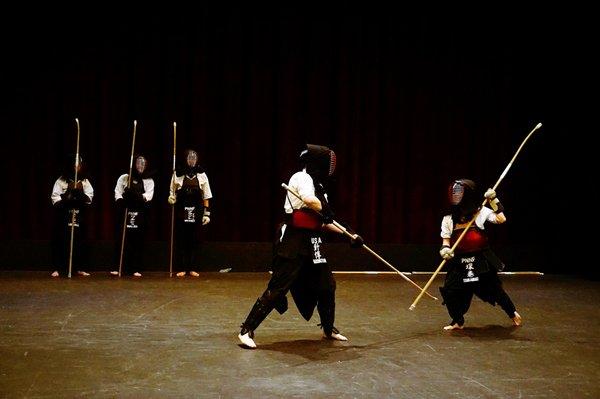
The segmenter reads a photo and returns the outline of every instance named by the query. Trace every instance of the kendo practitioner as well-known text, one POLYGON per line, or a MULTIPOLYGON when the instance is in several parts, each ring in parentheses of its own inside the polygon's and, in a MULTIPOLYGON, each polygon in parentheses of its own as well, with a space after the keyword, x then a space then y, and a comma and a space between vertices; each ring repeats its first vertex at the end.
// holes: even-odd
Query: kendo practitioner
MULTIPOLYGON (((118 211, 117 214, 119 230, 117 237, 121 239, 125 209, 127 209, 126 221, 125 244, 123 252, 122 274, 137 277, 142 277, 141 271, 143 267, 144 238, 147 228, 149 207, 154 195, 154 180, 149 172, 147 158, 138 154, 135 158, 135 166, 131 174, 131 181, 128 188, 128 174, 123 174, 118 179, 114 191, 114 196, 118 211)), ((116 264, 119 265, 121 248, 120 241, 116 252, 116 264)), ((118 275, 119 271, 111 271, 111 275, 118 275)))
POLYGON ((75 155, 68 155, 64 161, 61 174, 54 184, 51 195, 51 200, 55 213, 55 218, 53 236, 53 261, 56 268, 51 277, 68 276, 71 230, 73 226, 73 254, 72 263, 79 276, 90 276, 87 272, 77 268, 81 267, 81 253, 82 229, 84 229, 84 215, 86 208, 90 206, 93 200, 94 192, 92 185, 86 175, 81 155, 75 167, 75 155), (75 171, 77 167, 77 182, 74 181, 75 171))
POLYGON ((473 294, 492 305, 499 304, 516 326, 522 325, 522 319, 510 298, 503 288, 497 272, 503 270, 504 265, 489 247, 487 235, 485 231, 485 223, 501 224, 505 222, 504 208, 493 189, 488 189, 483 196, 488 200, 486 206, 480 208, 480 202, 475 183, 467 179, 455 180, 449 189, 450 214, 444 216, 441 225, 442 246, 440 250, 440 256, 447 261, 447 273, 444 286, 439 289, 452 321, 443 330, 463 329, 465 321, 464 317, 470 306, 473 294), (476 213, 477 217, 459 244, 454 254, 451 248, 476 213))
MULTIPOLYGON (((274 308, 282 315, 288 308, 286 293, 290 291, 298 309, 303 317, 309 322, 316 306, 325 338, 343 341, 348 339, 334 326, 335 312, 335 295, 336 283, 321 246, 323 242, 323 231, 327 230, 343 234, 333 223, 333 213, 328 202, 325 188, 328 180, 334 172, 336 163, 335 152, 324 146, 308 144, 300 156, 301 169, 290 178, 288 186, 301 197, 302 201, 288 192, 284 205, 284 221, 279 229, 275 243, 272 267, 273 274, 264 293, 257 300, 241 327, 238 337, 245 348, 255 348, 254 331, 274 308)), ((362 238, 355 234, 351 242, 351 246, 360 247, 363 243, 362 238)))
POLYGON ((170 189, 169 203, 175 206, 175 265, 180 271, 175 274, 179 277, 184 277, 188 271, 192 277, 198 277, 199 273, 194 270, 202 242, 201 237, 201 228, 210 222, 210 214, 209 201, 212 197, 208 177, 198 163, 198 156, 195 150, 186 150, 183 155, 184 161, 172 177, 170 189))

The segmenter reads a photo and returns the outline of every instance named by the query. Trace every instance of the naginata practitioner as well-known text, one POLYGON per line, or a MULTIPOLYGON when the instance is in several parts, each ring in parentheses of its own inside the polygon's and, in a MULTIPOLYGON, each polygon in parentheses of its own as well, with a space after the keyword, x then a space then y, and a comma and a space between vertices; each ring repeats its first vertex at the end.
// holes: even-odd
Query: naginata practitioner
MULTIPOLYGON (((134 158, 135 167, 132 171, 130 184, 128 188, 129 174, 123 174, 118 179, 114 191, 114 196, 118 210, 117 214, 119 230, 119 235, 122 234, 122 224, 125 219, 125 245, 123 249, 123 269, 122 274, 132 275, 136 277, 141 277, 141 271, 143 267, 144 239, 147 228, 149 206, 154 194, 154 181, 148 168, 148 160, 142 155, 138 155, 134 158), (125 209, 127 209, 126 217, 122 216, 125 209)), ((121 247, 117 245, 117 255, 116 260, 118 265, 121 247)), ((112 271, 111 275, 118 275, 119 271, 112 271)))
MULTIPOLYGON (((310 320, 316 306, 325 338, 348 341, 334 326, 336 283, 321 246, 323 242, 322 231, 325 229, 339 233, 343 233, 332 224, 333 214, 328 204, 325 186, 329 177, 333 174, 336 163, 335 153, 327 147, 309 144, 300 156, 302 170, 297 172, 290 178, 288 186, 298 194, 302 200, 288 193, 284 205, 285 219, 279 230, 274 247, 274 254, 272 266, 273 274, 264 293, 257 300, 241 327, 238 337, 245 348, 255 348, 254 331, 274 308, 282 315, 288 307, 286 294, 290 291, 300 313, 306 320, 310 320)), ((351 244, 356 247, 362 246, 362 238, 355 234, 351 244)))
POLYGON ((439 253, 447 262, 447 273, 444 286, 439 288, 452 321, 443 330, 462 329, 465 322, 464 317, 470 306, 473 294, 493 305, 499 304, 516 326, 521 325, 522 320, 513 303, 503 288, 497 272, 504 268, 504 264, 493 252, 489 246, 484 224, 488 222, 499 225, 506 221, 504 210, 493 189, 488 189, 484 195, 489 206, 481 207, 475 184, 472 180, 461 179, 456 181, 449 187, 450 214, 443 217, 441 228, 442 246, 439 253), (477 217, 453 253, 451 248, 465 228, 477 213, 477 217))
MULTIPOLYGON (((69 249, 71 236, 71 228, 73 231, 73 256, 72 260, 75 267, 81 267, 81 249, 82 233, 85 209, 92 203, 94 192, 92 185, 86 176, 82 158, 79 157, 76 167, 74 162, 75 156, 71 154, 65 158, 61 174, 54 184, 51 195, 51 200, 55 213, 55 217, 53 237, 53 260, 56 270, 52 273, 52 277, 68 276, 69 249), (75 169, 77 167, 77 182, 74 181, 75 169)), ((82 270, 77 270, 78 276, 89 276, 89 273, 82 270)))
POLYGON ((183 278, 189 270, 190 275, 196 277, 200 274, 193 269, 197 266, 197 256, 202 244, 201 228, 210 222, 210 215, 209 200, 213 197, 207 175, 198 164, 198 154, 192 150, 186 150, 183 156, 184 162, 172 177, 170 188, 169 204, 175 204, 175 267, 180 270, 176 275, 183 278))

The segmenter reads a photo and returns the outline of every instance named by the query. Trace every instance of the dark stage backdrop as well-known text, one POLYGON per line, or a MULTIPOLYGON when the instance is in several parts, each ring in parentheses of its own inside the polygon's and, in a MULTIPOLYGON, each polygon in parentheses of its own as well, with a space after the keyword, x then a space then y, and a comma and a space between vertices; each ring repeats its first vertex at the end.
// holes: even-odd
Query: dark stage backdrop
MULTIPOLYGON (((112 194, 118 176, 128 170, 133 120, 138 120, 136 151, 147 155, 157 183, 149 240, 168 241, 170 212, 167 201, 173 143, 172 122, 177 121, 177 150, 197 149, 213 190, 213 219, 206 232, 208 242, 269 242, 281 217, 284 193, 280 186, 297 168, 297 156, 303 143, 327 144, 338 154, 338 170, 330 189, 334 210, 370 243, 437 245, 448 185, 455 178, 470 177, 485 187, 493 185, 528 132, 540 121, 545 125, 530 141, 498 190, 510 222, 491 232, 497 245, 556 246, 547 239, 556 222, 548 215, 562 205, 554 200, 553 183, 567 177, 558 153, 570 150, 563 139, 572 134, 563 107, 569 96, 572 73, 568 65, 575 52, 566 31, 546 20, 517 15, 480 19, 409 15, 396 10, 301 12, 293 10, 201 10, 195 13, 145 16, 102 13, 77 19, 45 15, 4 15, 8 23, 2 27, 2 130, 5 144, 1 238, 4 242, 50 240, 52 216, 49 196, 63 156, 75 150, 76 116, 81 121, 81 152, 95 190, 87 237, 93 241, 113 241, 116 217, 112 194)), ((551 270, 549 256, 540 253, 540 269, 551 270)))

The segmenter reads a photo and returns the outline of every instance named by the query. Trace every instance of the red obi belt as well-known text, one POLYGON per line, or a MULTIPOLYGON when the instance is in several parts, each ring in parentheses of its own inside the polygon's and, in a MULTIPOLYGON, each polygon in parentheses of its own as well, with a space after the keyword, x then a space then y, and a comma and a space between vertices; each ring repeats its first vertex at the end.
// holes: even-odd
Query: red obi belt
POLYGON ((323 224, 321 216, 314 211, 310 209, 299 209, 297 210, 293 210, 291 217, 291 225, 295 228, 314 230, 320 230, 323 224))
MULTIPOLYGON (((483 231, 478 228, 471 227, 460 242, 456 250, 459 253, 466 253, 479 251, 484 249, 488 247, 488 241, 487 237, 483 231)), ((454 230, 452 237, 452 243, 454 243, 461 233, 462 233, 463 229, 454 230)))

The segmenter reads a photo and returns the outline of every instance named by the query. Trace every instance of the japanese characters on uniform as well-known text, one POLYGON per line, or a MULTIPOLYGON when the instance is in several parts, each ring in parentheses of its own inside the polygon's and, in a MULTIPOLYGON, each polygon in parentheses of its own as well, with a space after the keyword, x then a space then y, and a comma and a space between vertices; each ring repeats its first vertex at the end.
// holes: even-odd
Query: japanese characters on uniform
POLYGON ((326 258, 322 257, 321 254, 321 249, 320 247, 322 243, 322 239, 319 235, 315 237, 311 237, 312 251, 312 260, 314 264, 318 264, 327 263, 327 262, 326 258))

